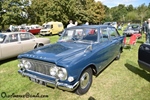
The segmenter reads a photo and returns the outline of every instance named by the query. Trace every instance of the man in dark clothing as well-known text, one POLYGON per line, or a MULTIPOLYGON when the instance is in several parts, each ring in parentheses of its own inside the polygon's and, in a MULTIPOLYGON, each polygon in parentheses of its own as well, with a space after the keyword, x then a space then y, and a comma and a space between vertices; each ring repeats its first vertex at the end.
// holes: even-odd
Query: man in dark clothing
POLYGON ((150 43, 150 19, 149 17, 146 27, 146 42, 150 43))
POLYGON ((144 34, 146 33, 146 29, 147 21, 144 21, 143 25, 142 26, 142 30, 144 34))

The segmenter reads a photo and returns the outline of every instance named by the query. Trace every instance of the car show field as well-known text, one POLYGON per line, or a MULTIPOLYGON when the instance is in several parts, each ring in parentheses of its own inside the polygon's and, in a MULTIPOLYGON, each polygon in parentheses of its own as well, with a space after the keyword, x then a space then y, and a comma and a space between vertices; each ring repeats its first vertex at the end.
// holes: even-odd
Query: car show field
MULTIPOLYGON (((139 45, 145 41, 145 36, 143 35, 142 39, 138 39, 136 45, 134 45, 130 51, 127 47, 123 49, 123 53, 121 53, 121 58, 117 61, 112 62, 109 66, 100 73, 97 77, 93 77, 93 82, 91 86, 91 87, 87 93, 81 96, 75 94, 70 92, 64 91, 54 88, 48 88, 45 86, 32 82, 27 78, 22 78, 22 76, 18 74, 18 62, 17 58, 8 59, 0 62, 0 99, 10 99, 21 100, 26 99, 30 100, 32 99, 37 100, 35 99, 50 100, 101 100, 149 100, 150 98, 150 90, 149 92, 150 86, 150 73, 147 72, 140 68, 137 62, 138 56, 138 51, 139 45)), ((47 36, 44 38, 50 38, 51 42, 51 43, 55 43, 58 39, 59 37, 56 35, 52 36, 47 36)))

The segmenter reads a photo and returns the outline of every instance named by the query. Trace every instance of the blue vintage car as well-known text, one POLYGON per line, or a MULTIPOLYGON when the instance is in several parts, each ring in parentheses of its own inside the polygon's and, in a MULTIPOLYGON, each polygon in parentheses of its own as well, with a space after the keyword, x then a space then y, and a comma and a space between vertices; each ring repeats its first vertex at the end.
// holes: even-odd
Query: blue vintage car
POLYGON ((56 87, 60 89, 68 91, 72 91, 78 94, 79 95, 85 94, 89 89, 92 83, 92 77, 93 75, 97 75, 105 68, 115 59, 119 59, 123 48, 123 42, 124 36, 120 36, 117 30, 113 27, 109 25, 85 25, 81 26, 76 26, 68 28, 65 29, 57 43, 48 45, 20 55, 19 54, 18 58, 20 62, 18 65, 21 69, 18 71, 21 75, 26 76, 32 81, 52 87, 56 87))

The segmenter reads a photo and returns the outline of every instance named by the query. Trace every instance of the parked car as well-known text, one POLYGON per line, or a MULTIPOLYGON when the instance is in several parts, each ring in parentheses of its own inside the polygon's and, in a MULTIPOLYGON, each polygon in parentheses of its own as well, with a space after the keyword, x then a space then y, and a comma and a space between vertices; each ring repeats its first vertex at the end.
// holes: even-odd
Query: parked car
POLYGON ((92 83, 92 75, 97 75, 105 68, 115 59, 119 59, 123 48, 123 42, 124 36, 120 36, 118 32, 114 27, 106 25, 81 25, 83 26, 78 26, 67 28, 64 30, 60 38, 57 43, 48 45, 35 50, 24 53, 19 55, 18 58, 20 62, 18 65, 20 68, 18 71, 21 75, 29 77, 30 80, 39 83, 44 84, 51 87, 56 87, 60 89, 68 91, 72 91, 78 94, 79 95, 85 94, 89 89, 92 83))
POLYGON ((40 33, 40 30, 42 29, 38 28, 32 28, 34 29, 30 29, 27 31, 35 35, 40 33))
POLYGON ((50 21, 52 22, 45 23, 44 22, 43 27, 40 31, 39 35, 49 35, 60 34, 58 33, 64 30, 64 28, 63 23, 61 22, 56 22, 50 21))
POLYGON ((111 25, 112 22, 104 22, 103 25, 111 25))
POLYGON ((117 25, 118 27, 117 22, 112 22, 112 26, 116 28, 117 30, 117 25))
POLYGON ((40 31, 42 27, 39 25, 35 24, 35 25, 26 26, 26 30, 31 33, 35 35, 40 33, 40 31))
POLYGON ((129 24, 123 32, 123 35, 130 36, 133 34, 140 33, 141 33, 141 29, 142 31, 140 24, 130 24, 130 26, 129 24))
POLYGON ((29 32, 33 34, 34 35, 39 34, 42 27, 41 26, 36 24, 37 25, 31 25, 27 26, 27 25, 22 26, 19 30, 21 31, 19 32, 29 32))
POLYGON ((150 55, 150 43, 144 43, 140 45, 138 52, 138 63, 141 68, 150 72, 150 59, 149 61, 150 55))
POLYGON ((40 46, 43 46, 50 43, 50 40, 46 38, 37 38, 32 34, 28 32, 10 32, 6 33, 0 33, 0 60, 2 60, 13 57, 17 56, 22 53, 26 52, 30 50, 32 50, 40 46))
POLYGON ((110 25, 116 28, 117 28, 117 22, 106 22, 102 25, 110 25))

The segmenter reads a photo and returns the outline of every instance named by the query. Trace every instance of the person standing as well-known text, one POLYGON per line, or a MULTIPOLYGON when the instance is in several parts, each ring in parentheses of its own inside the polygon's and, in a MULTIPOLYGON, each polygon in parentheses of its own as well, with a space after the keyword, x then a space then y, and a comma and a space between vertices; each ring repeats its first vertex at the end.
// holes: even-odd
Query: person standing
POLYGON ((67 24, 67 28, 74 26, 75 26, 72 21, 73 20, 70 20, 68 26, 67 24))
POLYGON ((130 23, 130 21, 128 24, 129 27, 130 23))
POLYGON ((89 25, 89 22, 86 22, 85 25, 89 25))
POLYGON ((77 20, 75 23, 75 26, 79 25, 78 24, 77 20))
POLYGON ((146 42, 150 43, 150 19, 149 17, 146 27, 146 42))
POLYGON ((142 30, 144 34, 146 33, 146 29, 147 21, 144 21, 143 25, 142 26, 142 30))

